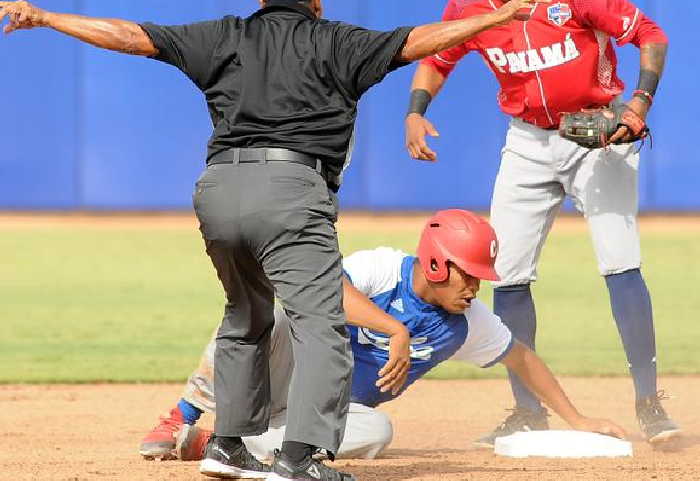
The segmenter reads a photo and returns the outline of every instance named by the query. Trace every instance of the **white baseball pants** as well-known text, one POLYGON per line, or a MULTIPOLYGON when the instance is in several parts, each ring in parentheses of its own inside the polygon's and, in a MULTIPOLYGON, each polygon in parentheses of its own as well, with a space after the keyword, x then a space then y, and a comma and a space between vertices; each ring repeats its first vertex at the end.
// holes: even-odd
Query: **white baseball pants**
POLYGON ((499 239, 500 251, 495 265, 502 281, 493 283, 495 287, 525 284, 537 280, 536 268, 543 245, 565 197, 569 196, 587 221, 601 275, 611 275, 640 267, 640 246, 637 221, 638 205, 638 177, 639 157, 633 144, 611 146, 607 149, 586 149, 560 137, 557 130, 544 130, 515 118, 511 123, 502 156, 500 169, 495 184, 491 208, 491 222, 499 239))

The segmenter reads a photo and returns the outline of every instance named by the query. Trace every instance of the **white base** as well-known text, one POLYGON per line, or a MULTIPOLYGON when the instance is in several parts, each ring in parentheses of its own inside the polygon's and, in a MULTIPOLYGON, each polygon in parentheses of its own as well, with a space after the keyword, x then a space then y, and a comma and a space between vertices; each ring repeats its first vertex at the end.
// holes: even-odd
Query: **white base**
POLYGON ((632 443, 615 438, 594 433, 578 431, 564 431, 548 430, 543 431, 518 432, 513 435, 497 438, 495 442, 494 452, 498 455, 517 458, 538 457, 559 458, 625 457, 633 456, 632 443))

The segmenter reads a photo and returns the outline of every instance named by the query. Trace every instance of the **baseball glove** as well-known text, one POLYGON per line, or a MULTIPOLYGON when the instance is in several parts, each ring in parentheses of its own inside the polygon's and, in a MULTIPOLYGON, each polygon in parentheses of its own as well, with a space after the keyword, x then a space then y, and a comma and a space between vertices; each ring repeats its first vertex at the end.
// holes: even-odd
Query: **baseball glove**
POLYGON ((629 133, 615 142, 616 144, 631 143, 644 139, 649 133, 649 129, 644 120, 626 105, 622 104, 610 107, 595 109, 585 109, 579 112, 562 114, 560 122, 559 132, 562 137, 572 141, 584 147, 592 149, 603 148, 609 145, 611 137, 616 133, 621 126, 627 127, 629 133))

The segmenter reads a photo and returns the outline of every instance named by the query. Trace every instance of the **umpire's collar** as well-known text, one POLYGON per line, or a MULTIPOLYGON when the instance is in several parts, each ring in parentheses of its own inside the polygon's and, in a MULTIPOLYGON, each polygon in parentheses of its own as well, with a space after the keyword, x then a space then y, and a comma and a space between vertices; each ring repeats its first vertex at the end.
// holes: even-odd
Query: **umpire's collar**
POLYGON ((256 12, 257 15, 261 15, 271 11, 284 10, 292 10, 298 12, 311 19, 316 20, 317 18, 310 8, 304 5, 297 0, 266 0, 266 6, 256 12))

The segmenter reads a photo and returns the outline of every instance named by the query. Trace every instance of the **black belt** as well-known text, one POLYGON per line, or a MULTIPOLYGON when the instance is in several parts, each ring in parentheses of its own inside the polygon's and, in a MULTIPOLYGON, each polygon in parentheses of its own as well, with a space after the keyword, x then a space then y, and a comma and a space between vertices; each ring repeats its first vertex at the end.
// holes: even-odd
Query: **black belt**
POLYGON ((322 176, 328 185, 332 190, 337 191, 339 186, 335 176, 330 175, 323 161, 310 155, 283 148, 231 148, 217 154, 208 161, 206 165, 249 163, 286 162, 299 164, 307 166, 313 169, 322 176))

